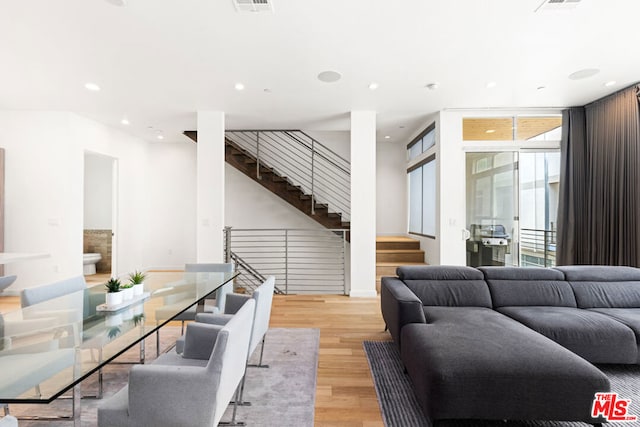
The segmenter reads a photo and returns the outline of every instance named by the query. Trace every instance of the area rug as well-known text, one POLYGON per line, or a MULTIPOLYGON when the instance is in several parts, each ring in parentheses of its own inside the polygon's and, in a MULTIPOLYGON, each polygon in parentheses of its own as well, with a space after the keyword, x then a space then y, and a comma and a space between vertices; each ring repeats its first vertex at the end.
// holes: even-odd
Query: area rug
MULTIPOLYGON (((423 414, 413 391, 409 377, 405 374, 396 345, 390 341, 367 341, 363 343, 373 378, 384 423, 386 427, 432 427, 431 423, 423 414)), ((617 392, 621 398, 631 399, 629 414, 640 416, 640 366, 634 365, 603 365, 598 367, 610 378, 612 391, 617 392)), ((526 421, 512 421, 444 420, 437 423, 437 427, 589 427, 590 424, 578 422, 526 421)), ((604 425, 619 427, 629 427, 640 423, 620 423, 612 422, 604 425)))
MULTIPOLYGON (((244 400, 250 402, 251 406, 238 406, 236 420, 245 422, 249 426, 313 426, 319 343, 319 330, 300 328, 272 328, 267 331, 263 361, 269 368, 248 367, 244 396, 244 400)), ((12 404, 10 408, 11 414, 16 416, 33 415, 43 416, 58 415, 69 415, 71 411, 71 400, 58 400, 49 405, 24 405, 12 404)), ((127 383, 130 364, 111 364, 104 369, 105 398, 111 396, 127 383)), ((97 399, 82 399, 81 406, 82 427, 93 427, 97 425, 97 407, 101 401, 97 399)), ((20 420, 20 427, 69 427, 74 424, 70 421, 38 421, 20 420)), ((169 327, 162 328, 161 341, 163 348, 174 342, 180 333, 180 327, 169 327)), ((83 393, 95 393, 97 382, 94 375, 86 380, 82 386, 83 393)), ((138 349, 134 348, 117 360, 134 361, 138 354, 138 349)), ((147 340, 146 347, 155 359, 155 335, 147 340)), ((260 345, 249 362, 256 363, 259 356, 260 345)), ((230 407, 221 421, 227 421, 231 419, 230 407)))

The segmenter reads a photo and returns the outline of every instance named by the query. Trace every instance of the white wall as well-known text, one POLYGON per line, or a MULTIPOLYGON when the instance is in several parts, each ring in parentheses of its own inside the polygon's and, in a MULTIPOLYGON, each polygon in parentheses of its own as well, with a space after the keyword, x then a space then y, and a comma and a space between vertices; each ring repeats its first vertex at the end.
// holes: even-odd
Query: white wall
POLYGON ((113 220, 117 225, 115 261, 118 275, 155 265, 174 265, 173 259, 180 259, 179 265, 192 256, 195 243, 195 219, 194 212, 195 188, 189 174, 194 170, 194 146, 186 141, 184 146, 152 144, 86 118, 71 113, 51 112, 0 111, 0 146, 6 148, 5 221, 5 251, 10 252, 47 252, 50 258, 6 265, 6 274, 18 274, 18 279, 10 289, 14 292, 22 288, 82 274, 84 152, 89 151, 117 159, 118 169, 116 215, 113 220), (172 259, 162 258, 160 254, 173 248, 172 259))
POLYGON ((113 169, 113 158, 86 152, 84 159, 84 229, 105 230, 111 229, 112 225, 112 213, 113 169))
POLYGON ((457 112, 450 112, 442 111, 438 122, 440 131, 439 138, 439 156, 438 171, 439 181, 438 185, 439 191, 439 243, 440 255, 439 264, 446 265, 466 265, 466 241, 463 237, 463 231, 466 227, 466 181, 465 158, 462 141, 462 114, 457 112))
POLYGON ((407 191, 408 191, 406 170, 407 166, 406 155, 406 144, 393 143, 384 141, 377 143, 376 166, 376 225, 377 235, 406 235, 407 231, 408 210, 407 191))
POLYGON ((225 173, 226 186, 225 193, 225 211, 226 225, 235 228, 300 228, 323 229, 322 225, 302 213, 283 199, 263 187, 230 165, 225 164, 225 173))
POLYGON ((186 262, 195 262, 196 258, 196 144, 189 141, 177 143, 165 143, 151 144, 147 152, 145 160, 148 164, 147 169, 147 182, 146 201, 144 206, 148 219, 145 224, 145 234, 149 237, 144 244, 144 265, 150 268, 165 269, 183 269, 186 262))
POLYGON ((50 254, 50 258, 5 265, 5 274, 16 274, 18 278, 10 290, 64 278, 82 273, 83 205, 83 151, 71 134, 70 130, 71 114, 62 112, 0 112, 0 145, 6 149, 5 182, 5 252, 45 252, 50 254))

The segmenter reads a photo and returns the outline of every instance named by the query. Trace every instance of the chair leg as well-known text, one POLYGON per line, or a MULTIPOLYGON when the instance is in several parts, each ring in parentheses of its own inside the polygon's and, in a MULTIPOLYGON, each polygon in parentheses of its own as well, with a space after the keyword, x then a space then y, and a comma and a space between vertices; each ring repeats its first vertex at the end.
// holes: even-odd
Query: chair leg
POLYGON ((263 358, 264 349, 266 334, 264 335, 262 339, 261 346, 259 361, 257 365, 255 364, 251 364, 246 366, 252 367, 263 368, 269 368, 269 365, 264 365, 262 364, 263 358))
POLYGON ((185 322, 184 319, 181 323, 181 335, 184 335, 185 322))
POLYGON ((156 349, 157 351, 156 354, 158 358, 160 355, 160 329, 158 328, 156 332, 156 349))
MULTIPOLYGON (((231 402, 233 405, 232 419, 228 422, 219 422, 218 425, 233 426, 243 426, 247 425, 243 422, 239 421, 236 420, 236 417, 238 402, 240 398, 240 384, 236 390, 236 393, 235 400, 231 402)), ((244 378, 243 376, 243 380, 244 382, 244 378)))

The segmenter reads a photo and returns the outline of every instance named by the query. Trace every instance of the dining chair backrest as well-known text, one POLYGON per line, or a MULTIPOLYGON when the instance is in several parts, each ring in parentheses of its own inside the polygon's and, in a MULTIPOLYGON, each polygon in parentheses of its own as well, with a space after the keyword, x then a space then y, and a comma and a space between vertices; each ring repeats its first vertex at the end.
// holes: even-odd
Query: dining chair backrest
POLYGON ((185 266, 185 272, 230 272, 234 271, 234 263, 186 263, 185 266))
MULTIPOLYGON (((233 272, 235 267, 234 263, 189 263, 185 265, 185 272, 188 273, 221 272, 233 272)), ((220 313, 224 313, 226 296, 229 293, 233 292, 233 281, 230 281, 218 289, 215 294, 216 296, 216 301, 215 305, 220 313)))
POLYGON ((249 355, 251 355, 255 350, 258 344, 261 342, 269 327, 270 317, 275 285, 275 276, 270 276, 253 292, 253 297, 256 301, 256 308, 254 317, 252 334, 249 349, 249 355))
POLYGON ((68 279, 44 285, 23 289, 21 292, 21 306, 24 308, 45 301, 79 291, 84 290, 87 286, 83 276, 77 276, 68 279))
POLYGON ((17 279, 17 275, 7 275, 9 276, 4 276, 0 277, 0 292, 9 287, 17 279))
POLYGON ((215 344, 207 365, 207 371, 214 377, 219 378, 215 402, 215 419, 214 426, 218 423, 244 375, 246 367, 246 362, 248 355, 248 348, 251 336, 251 323, 254 316, 255 302, 248 301, 243 306, 223 328, 218 334, 215 344))

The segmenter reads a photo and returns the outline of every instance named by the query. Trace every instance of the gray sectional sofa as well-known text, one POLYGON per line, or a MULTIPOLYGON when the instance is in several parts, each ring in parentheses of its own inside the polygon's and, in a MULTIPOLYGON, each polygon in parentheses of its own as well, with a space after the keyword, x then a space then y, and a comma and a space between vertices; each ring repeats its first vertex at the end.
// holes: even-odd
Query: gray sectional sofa
POLYGON ((591 408, 595 393, 610 391, 609 379, 592 363, 638 364, 640 360, 640 269, 627 267, 589 266, 569 266, 550 269, 534 268, 434 266, 407 266, 398 268, 396 277, 382 277, 381 306, 384 320, 396 344, 419 401, 427 417, 434 421, 446 419, 530 420, 582 421, 598 425, 604 420, 591 418, 591 408))

